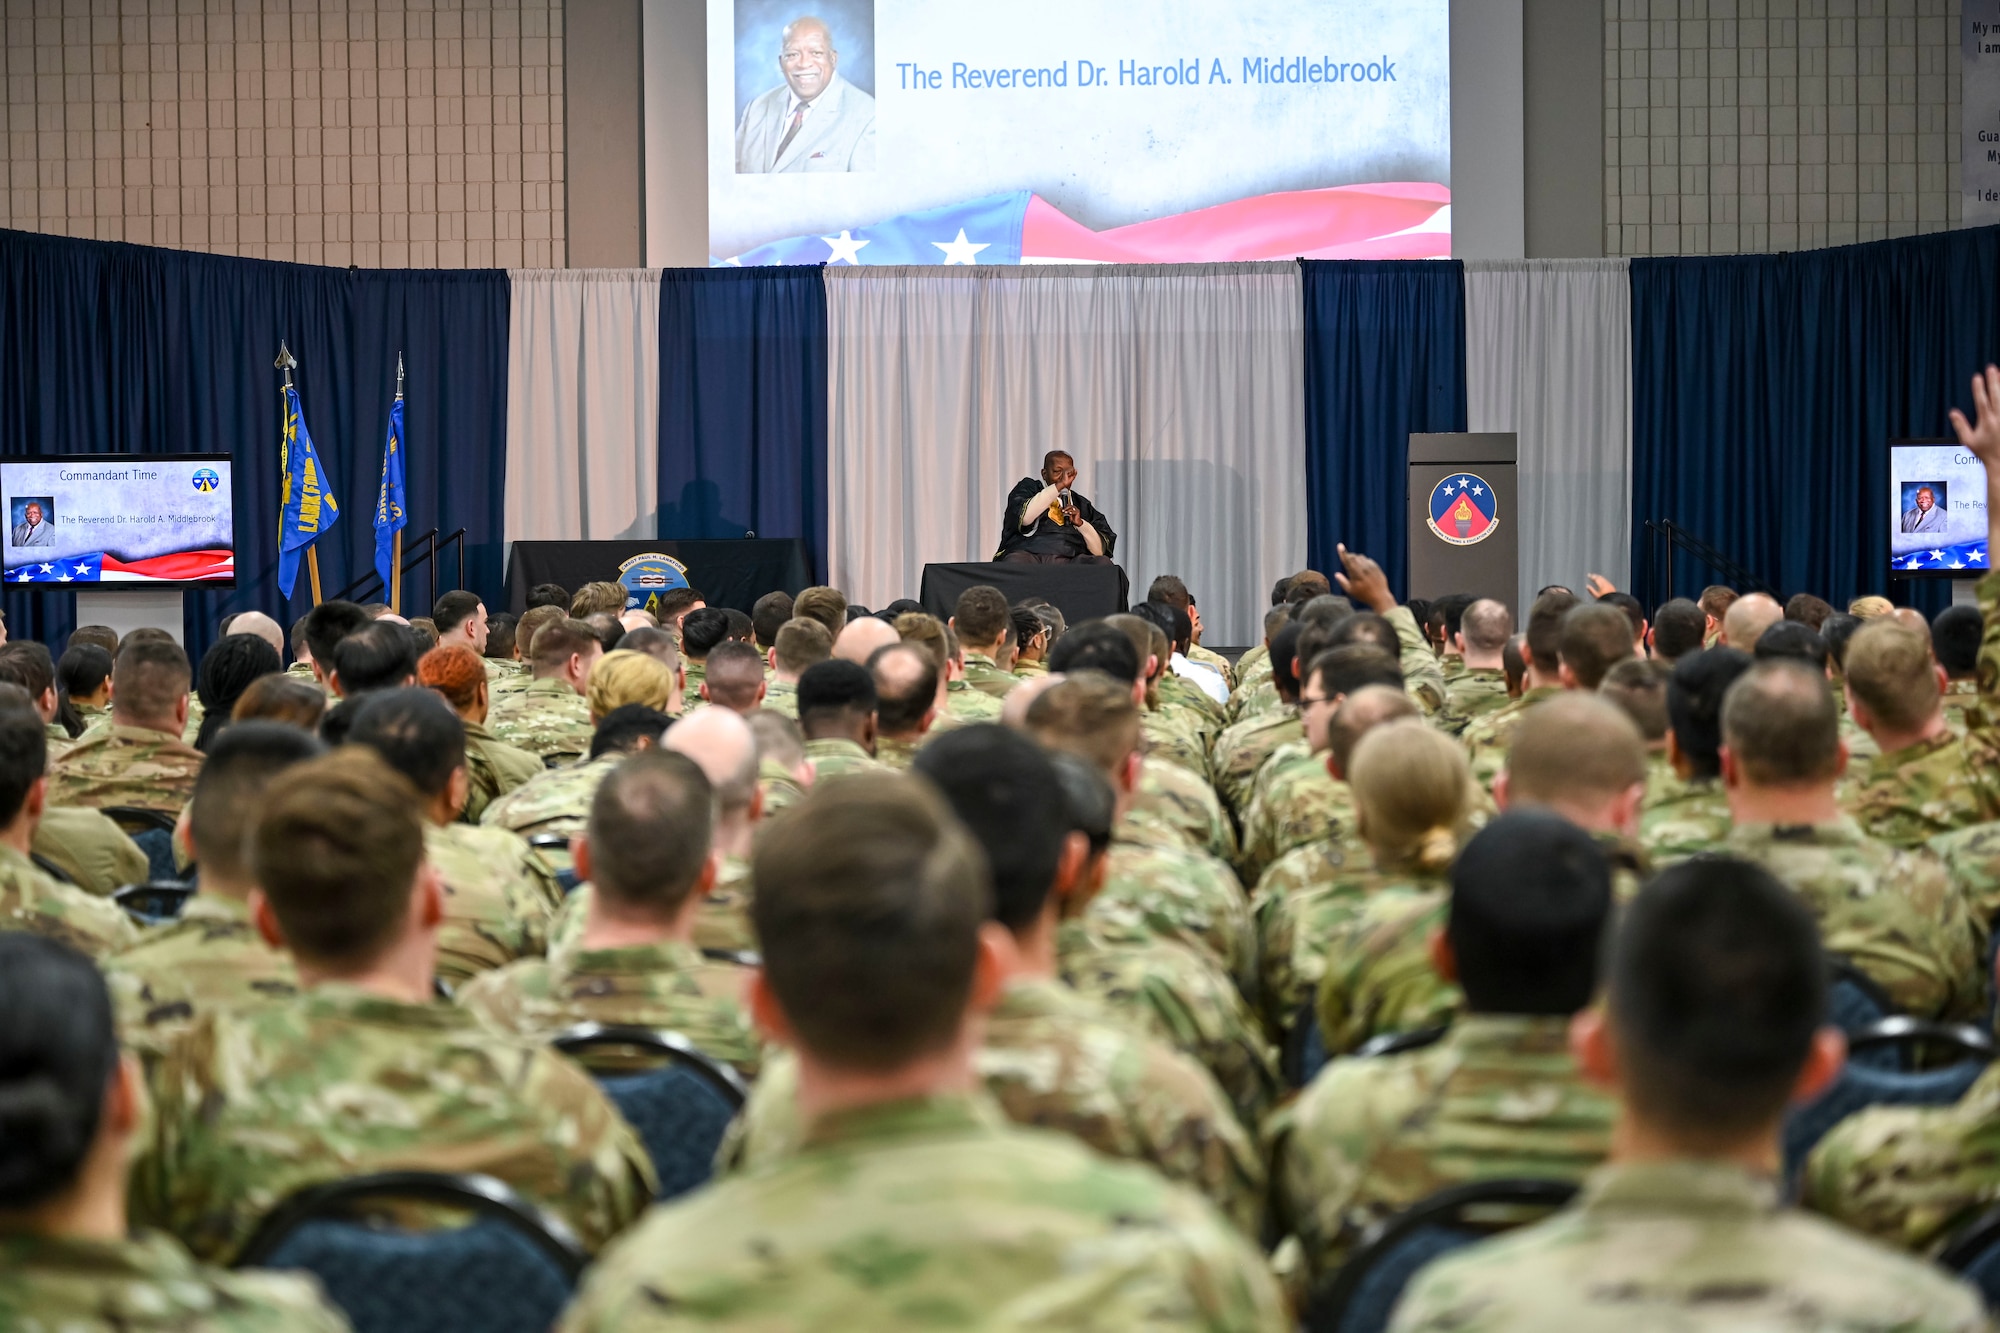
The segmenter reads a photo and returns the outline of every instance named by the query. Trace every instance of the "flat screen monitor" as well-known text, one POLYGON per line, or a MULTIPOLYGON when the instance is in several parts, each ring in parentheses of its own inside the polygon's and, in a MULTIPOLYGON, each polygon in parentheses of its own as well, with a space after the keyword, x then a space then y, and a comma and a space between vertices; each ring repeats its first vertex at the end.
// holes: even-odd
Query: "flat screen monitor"
POLYGON ((1073 0, 1020 0, 990 11, 930 0, 707 0, 709 244, 713 264, 963 265, 1448 257, 1451 252, 1450 0, 1158 0, 1146 5, 1075 4, 1073 0))
POLYGON ((226 587, 235 584, 232 455, 231 454, 114 454, 19 457, 0 460, 0 503, 5 509, 4 580, 8 585, 171 586, 226 587))
POLYGON ((1890 483, 1884 517, 1888 523, 1891 576, 1897 578, 1930 577, 1973 578, 1990 569, 1985 472, 1979 460, 1954 440, 1891 440, 1890 445, 1890 483))

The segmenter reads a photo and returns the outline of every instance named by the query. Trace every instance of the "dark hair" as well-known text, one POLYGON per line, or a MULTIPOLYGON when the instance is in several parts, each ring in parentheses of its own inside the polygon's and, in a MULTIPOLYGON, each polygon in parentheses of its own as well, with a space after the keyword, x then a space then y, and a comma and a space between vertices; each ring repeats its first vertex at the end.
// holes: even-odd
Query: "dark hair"
POLYGON ((902 775, 857 774, 812 789, 803 800, 776 816, 759 839, 753 857, 752 922, 763 956, 763 974, 802 1047, 830 1065, 884 1073, 946 1046, 959 1034, 977 966, 980 924, 990 913, 991 892, 984 855, 931 787, 902 775))
POLYGON ((1658 608, 1653 619, 1653 648, 1659 657, 1673 661, 1701 648, 1706 640, 1708 615, 1699 604, 1689 599, 1678 598, 1669 601, 1658 608))
POLYGON ((119 638, 115 630, 106 625, 83 625, 72 631, 66 643, 66 648, 73 648, 82 645, 91 645, 103 649, 109 657, 114 657, 119 643, 119 638))
POLYGON ((503 612, 489 616, 487 641, 483 656, 495 659, 510 659, 516 654, 515 633, 520 618, 512 613, 503 612))
POLYGON ((1638 598, 1627 592, 1614 590, 1599 596, 1596 600, 1598 604, 1615 606, 1625 614, 1631 629, 1632 634, 1635 638, 1645 630, 1647 624, 1643 606, 1638 598))
POLYGON ((1825 600, 1809 593, 1798 593, 1785 602, 1783 615, 1787 621, 1804 624, 1814 630, 1819 630, 1827 618, 1835 613, 1835 608, 1825 600))
POLYGON ((1048 627, 1034 611, 1024 606, 1015 606, 1009 613, 1017 643, 1025 648, 1036 636, 1047 633, 1048 627))
MULTIPOLYGON (((734 607, 722 608, 728 620, 727 638, 750 642, 754 642, 754 625, 750 615, 734 607)), ((685 632, 687 621, 683 620, 683 634, 685 632)))
POLYGON ((206 753, 214 743, 219 733, 231 723, 234 707, 245 691, 259 677, 281 673, 283 667, 277 651, 264 639, 252 634, 227 635, 214 643, 202 659, 198 693, 205 710, 193 747, 206 753))
POLYGON ((1843 612, 1837 612, 1822 624, 1819 632, 1827 642, 1835 665, 1844 670, 1848 646, 1855 633, 1867 623, 1860 617, 1843 612))
POLYGON ((868 665, 877 690, 877 721, 880 731, 899 736, 914 732, 935 703, 940 673, 935 658, 920 645, 897 643, 884 646, 871 655, 868 665), (889 667, 892 658, 898 661, 907 660, 918 664, 915 670, 898 674, 889 667))
POLYGON ((0 1210, 29 1209, 58 1195, 76 1180, 96 1140, 106 1093, 120 1058, 112 1007, 104 980, 90 960, 61 942, 22 932, 0 933, 0 1210))
POLYGON ((835 735, 844 735, 857 728, 875 711, 877 700, 875 681, 870 671, 860 664, 842 659, 830 659, 810 665, 801 675, 795 688, 799 724, 807 740, 817 739, 822 728, 835 735))
POLYGON ((1703 855, 1658 873, 1625 910, 1606 967, 1610 1019, 1617 1034, 1626 1098, 1645 1117, 1700 1143, 1722 1146, 1773 1121, 1781 1114, 1827 1010, 1828 968, 1814 917, 1801 898, 1760 866, 1726 857, 1703 855))
POLYGON ((286 723, 254 720, 235 723, 214 740, 196 780, 188 808, 189 830, 197 862, 204 871, 239 879, 249 874, 247 836, 262 808, 262 798, 275 776, 290 766, 319 756, 325 749, 312 735, 286 723))
POLYGON ((589 627, 603 652, 608 653, 616 650, 627 632, 617 612, 606 611, 589 612, 581 621, 589 627))
POLYGON ((478 594, 464 589, 456 589, 442 594, 435 603, 430 618, 441 635, 451 632, 460 625, 474 616, 483 603, 478 594))
POLYGON ((1169 574, 1156 576, 1147 589, 1145 601, 1163 603, 1184 611, 1193 604, 1192 596, 1181 577, 1169 574))
POLYGON ((600 783, 590 806, 588 833, 592 878, 596 890, 608 898, 671 914, 684 904, 709 857, 715 799, 711 784, 698 764, 683 754, 655 748, 617 763, 600 783))
POLYGON ((1010 609, 1003 594, 989 585, 975 585, 959 595, 954 608, 953 619, 963 642, 979 645, 990 644, 1011 626, 1010 609))
POLYGON ((1751 656, 1736 649, 1719 647, 1691 652, 1677 662, 1667 688, 1667 702, 1670 725, 1677 750, 1687 758, 1697 778, 1714 778, 1720 774, 1721 712, 1729 687, 1754 664, 1751 656))
POLYGON ((1084 670, 1095 670, 1105 673, 1129 687, 1139 679, 1141 665, 1131 639, 1123 632, 1101 620, 1093 620, 1073 627, 1051 649, 1047 659, 1050 672, 1066 674, 1084 670))
POLYGON ((138 638, 136 630, 122 645, 114 660, 114 712, 150 721, 170 719, 179 701, 186 695, 193 676, 184 650, 169 638, 138 638))
POLYGON ((46 647, 35 640, 15 640, 0 647, 0 680, 20 684, 37 702, 45 694, 53 696, 57 707, 57 721, 61 722, 67 735, 73 738, 82 731, 81 719, 65 695, 57 687, 56 668, 46 647))
POLYGON ((347 744, 369 747, 427 797, 434 798, 445 792, 453 772, 465 764, 465 725, 436 691, 413 687, 381 691, 370 696, 357 710, 346 736, 347 744))
POLYGON ((317 731, 326 713, 327 697, 316 683, 282 674, 259 677, 247 687, 232 710, 232 721, 272 720, 312 733, 317 731))
POLYGON ((47 736, 44 722, 32 706, 21 708, 0 706, 0 826, 10 825, 19 817, 33 783, 45 775, 47 766, 47 736))
POLYGON ((1554 590, 1541 593, 1532 605, 1524 632, 1526 660, 1531 660, 1532 669, 1549 677, 1555 677, 1561 656, 1562 623, 1567 613, 1578 604, 1578 599, 1567 590, 1554 590))
POLYGON ((588 654, 593 646, 600 646, 596 630, 586 622, 572 618, 563 618, 544 625, 538 629, 533 638, 531 662, 534 668, 552 671, 561 669, 573 655, 588 654))
POLYGON ((790 594, 782 591, 774 591, 759 598, 753 605, 751 616, 756 645, 766 650, 774 646, 778 632, 792 616, 794 600, 790 594))
POLYGON ((625 632, 620 641, 620 650, 640 653, 666 664, 670 669, 680 664, 680 652, 673 632, 667 628, 642 624, 625 632))
POLYGON ((1786 660, 1799 661, 1820 672, 1825 672, 1831 660, 1831 651, 1824 638, 1802 621, 1786 619, 1770 626, 1757 640, 1752 654, 1755 661, 1786 660))
POLYGON ((1192 644, 1192 621, 1187 612, 1168 603, 1149 601, 1134 607, 1131 613, 1157 628, 1166 636, 1171 652, 1186 653, 1192 644))
POLYGON ((331 668, 338 676, 344 697, 401 686, 414 677, 421 654, 415 635, 408 627, 389 620, 377 620, 347 636, 335 647, 331 668))
POLYGON ((1673 668, 1661 660, 1635 657, 1619 662, 1608 672, 1598 691, 1599 695, 1629 716, 1649 744, 1665 738, 1669 726, 1666 702, 1667 682, 1673 668))
POLYGON ((1297 671, 1296 654, 1302 626, 1295 622, 1285 625, 1270 641, 1268 654, 1273 684, 1282 699, 1296 700, 1300 693, 1300 683, 1297 671))
POLYGON ((1983 614, 1976 605, 1954 605, 1941 610, 1932 622, 1931 632, 1934 654, 1949 676, 1957 679, 1976 675, 1978 655, 1984 632, 1983 614))
POLYGON ((312 658, 323 673, 332 670, 337 646, 342 639, 371 623, 371 617, 358 605, 348 601, 335 600, 322 603, 306 615, 304 622, 306 643, 312 658))
POLYGON ((672 724, 673 719, 665 713, 642 704, 623 704, 600 719, 594 733, 588 757, 594 760, 607 753, 633 753, 641 740, 650 740, 656 743, 672 724))
POLYGON ((756 700, 758 689, 765 683, 764 660, 754 647, 739 640, 726 640, 712 649, 707 660, 704 681, 709 703, 739 711, 749 709, 756 700))
MULTIPOLYGON (((1627 617, 1618 607, 1600 602, 1574 605, 1564 614, 1560 623, 1558 649, 1561 664, 1568 667, 1581 689, 1595 691, 1612 665, 1634 655, 1632 627, 1627 617)), ((1549 669, 1537 650, 1535 658, 1542 670, 1549 669)))
POLYGON ((1317 678, 1323 692, 1329 697, 1352 694, 1371 685, 1383 685, 1402 691, 1407 683, 1397 657, 1367 643, 1350 643, 1324 651, 1311 660, 1304 680, 1308 683, 1317 678))
POLYGON ((1057 751, 1050 755, 1063 800, 1065 830, 1083 833, 1089 842, 1093 856, 1101 856, 1108 850, 1116 818, 1116 791, 1101 770, 1080 755, 1057 751))
POLYGON ((543 606, 550 606, 563 610, 567 615, 572 599, 572 594, 568 589, 553 583, 544 583, 533 586, 528 592, 524 610, 531 610, 543 606))
POLYGON ((949 731, 920 749, 912 769, 933 783, 984 850, 991 877, 993 917, 1013 932, 1024 930, 1042 914, 1059 865, 1067 829, 1061 785, 1047 753, 1017 730, 997 724, 977 724, 949 731))
POLYGON ((85 643, 71 646, 56 664, 56 676, 59 693, 66 697, 80 697, 95 694, 112 674, 112 659, 110 653, 97 645, 85 643))
POLYGON ((689 657, 697 660, 704 659, 715 646, 729 638, 730 616, 724 609, 704 606, 689 612, 681 623, 682 648, 689 657))
POLYGON ((700 591, 691 587, 668 589, 657 596, 653 610, 657 619, 663 622, 671 619, 699 603, 705 605, 706 599, 700 591))
POLYGON ((1464 845, 1451 871, 1451 911, 1446 929, 1469 1010, 1491 1014, 1567 1015, 1586 1007, 1596 988, 1597 962, 1612 911, 1611 868, 1607 854, 1589 834, 1560 815, 1532 809, 1502 813, 1464 845))

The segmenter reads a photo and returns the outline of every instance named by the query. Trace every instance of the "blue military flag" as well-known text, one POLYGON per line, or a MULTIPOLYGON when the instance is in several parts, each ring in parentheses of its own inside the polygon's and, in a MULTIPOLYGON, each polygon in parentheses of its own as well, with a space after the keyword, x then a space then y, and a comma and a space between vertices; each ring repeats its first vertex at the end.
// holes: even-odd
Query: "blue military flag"
POLYGON ((301 552, 312 545, 338 518, 339 511, 304 420, 297 388, 287 383, 283 390, 286 410, 283 432, 283 493, 278 581, 281 593, 289 599, 296 582, 301 552))
POLYGON ((403 529, 407 523, 404 460, 404 401, 399 391, 392 404, 384 450, 381 480, 374 520, 375 540, 375 567, 383 582, 385 596, 394 586, 395 534, 403 529))

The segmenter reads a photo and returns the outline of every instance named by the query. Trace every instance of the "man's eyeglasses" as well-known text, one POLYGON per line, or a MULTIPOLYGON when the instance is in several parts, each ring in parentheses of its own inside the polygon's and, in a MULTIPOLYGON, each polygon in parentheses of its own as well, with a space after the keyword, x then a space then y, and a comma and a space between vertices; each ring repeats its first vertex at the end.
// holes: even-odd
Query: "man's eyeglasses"
POLYGON ((1334 702, 1334 698, 1327 696, 1306 696, 1302 694, 1299 701, 1301 708, 1305 708, 1321 704, 1329 704, 1334 702))

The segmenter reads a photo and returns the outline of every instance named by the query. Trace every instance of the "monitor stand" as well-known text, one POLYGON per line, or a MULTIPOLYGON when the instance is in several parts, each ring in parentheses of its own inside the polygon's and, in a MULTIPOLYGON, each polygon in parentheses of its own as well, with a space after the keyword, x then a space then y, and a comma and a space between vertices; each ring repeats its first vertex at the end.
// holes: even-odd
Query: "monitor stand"
POLYGON ((121 637, 136 628, 157 628, 167 631, 177 643, 183 642, 183 592, 179 589, 132 588, 128 586, 115 591, 77 591, 77 624, 102 624, 114 629, 121 637))

